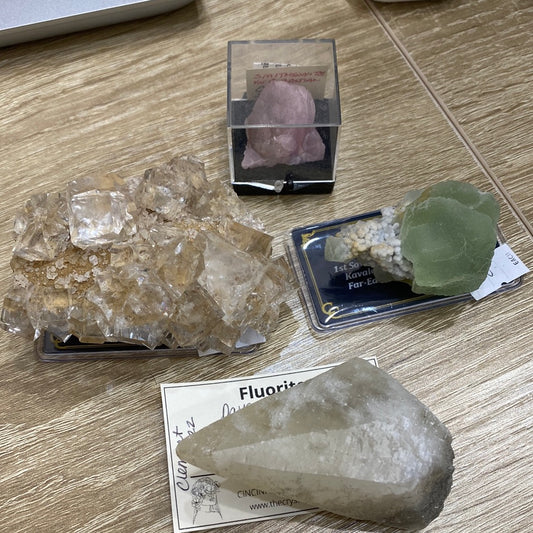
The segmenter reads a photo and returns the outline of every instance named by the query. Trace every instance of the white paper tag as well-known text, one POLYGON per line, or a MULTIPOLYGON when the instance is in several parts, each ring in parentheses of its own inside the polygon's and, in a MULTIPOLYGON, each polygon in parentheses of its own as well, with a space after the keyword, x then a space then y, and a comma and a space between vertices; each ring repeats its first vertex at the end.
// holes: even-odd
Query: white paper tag
MULTIPOLYGON (((296 515, 316 510, 294 500, 268 494, 258 488, 245 488, 237 483, 221 485, 223 478, 201 470, 179 459, 175 451, 177 445, 183 438, 265 396, 290 388, 298 383, 309 379, 335 366, 334 364, 289 372, 221 380, 172 384, 161 384, 161 390, 165 428, 169 476, 174 532, 194 531, 296 515)), ((367 358, 369 362, 378 367, 376 358, 367 358)))
POLYGON ((324 98, 328 67, 322 66, 288 66, 270 67, 251 69, 246 72, 247 80, 247 99, 256 99, 266 84, 272 81, 284 81, 304 86, 309 90, 314 99, 319 99, 324 98))
POLYGON ((470 293, 476 301, 498 290, 503 284, 511 282, 523 275, 529 272, 528 268, 516 255, 506 243, 496 248, 487 277, 478 289, 470 293))

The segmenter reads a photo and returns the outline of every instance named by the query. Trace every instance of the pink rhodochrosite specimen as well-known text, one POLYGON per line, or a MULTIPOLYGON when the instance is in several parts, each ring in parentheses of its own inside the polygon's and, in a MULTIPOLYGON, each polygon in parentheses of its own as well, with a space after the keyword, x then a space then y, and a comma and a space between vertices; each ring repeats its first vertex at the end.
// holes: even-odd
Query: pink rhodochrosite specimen
POLYGON ((257 99, 252 111, 245 121, 246 126, 262 126, 247 128, 247 135, 248 141, 242 164, 243 169, 262 167, 272 167, 278 164, 296 165, 303 163, 323 160, 325 153, 325 146, 317 130, 313 127, 284 127, 288 125, 309 125, 314 123, 315 117, 315 104, 311 93, 303 86, 292 84, 282 81, 272 81, 266 85, 257 99))

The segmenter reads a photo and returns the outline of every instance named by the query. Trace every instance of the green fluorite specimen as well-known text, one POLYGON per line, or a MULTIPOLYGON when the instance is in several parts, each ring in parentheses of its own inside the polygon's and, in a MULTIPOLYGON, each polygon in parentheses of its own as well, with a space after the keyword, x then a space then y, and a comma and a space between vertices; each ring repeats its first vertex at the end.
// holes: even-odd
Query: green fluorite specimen
POLYGON ((401 222, 400 237, 402 255, 412 263, 414 275, 412 286, 414 292, 426 294, 452 295, 470 292, 477 289, 487 276, 497 240, 497 222, 499 214, 499 206, 492 194, 482 192, 470 184, 454 181, 445 181, 423 190, 416 199, 405 208, 401 222))

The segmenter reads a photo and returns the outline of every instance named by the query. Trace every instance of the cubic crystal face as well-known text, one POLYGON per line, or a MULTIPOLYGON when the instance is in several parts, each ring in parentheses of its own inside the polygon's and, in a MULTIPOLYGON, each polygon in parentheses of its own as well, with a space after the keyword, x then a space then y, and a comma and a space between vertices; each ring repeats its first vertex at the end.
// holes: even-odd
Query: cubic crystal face
POLYGON ((381 217, 360 221, 342 228, 338 235, 326 239, 325 260, 345 262, 355 257, 361 264, 373 267, 377 280, 383 282, 394 280, 409 282, 416 293, 449 296, 472 292, 477 289, 486 278, 497 242, 497 222, 499 215, 499 205, 492 194, 480 191, 472 185, 455 181, 445 181, 420 191, 411 191, 397 206, 383 208, 381 217))
POLYGON ((45 194, 32 197, 16 218, 14 255, 11 264, 14 274, 13 286, 5 300, 0 324, 7 331, 36 338, 46 329, 64 340, 73 334, 83 342, 123 341, 147 346, 192 347, 231 353, 244 332, 252 328, 265 336, 276 327, 280 305, 292 288, 290 270, 283 257, 272 259, 272 238, 266 234, 233 191, 220 182, 207 180, 203 164, 194 157, 185 156, 145 172, 144 177, 125 180, 116 175, 82 178, 68 184, 66 194, 45 194))
POLYGON ((69 215, 70 238, 73 245, 83 249, 101 246, 123 241, 130 237, 136 230, 134 220, 136 207, 129 197, 128 191, 124 189, 124 182, 119 176, 111 175, 96 177, 88 177, 68 183, 66 192, 69 215))
POLYGON ((25 206, 15 217, 14 228, 15 245, 13 251, 14 255, 30 261, 44 261, 52 259, 66 248, 69 240, 67 203, 63 194, 41 194, 30 197, 25 206))
POLYGON ((238 480, 240 485, 261 490, 349 517, 407 529, 422 529, 440 514, 451 487, 454 455, 449 431, 427 408, 384 371, 356 357, 308 381, 258 401, 202 429, 179 443, 176 452, 180 459, 226 478, 238 480))

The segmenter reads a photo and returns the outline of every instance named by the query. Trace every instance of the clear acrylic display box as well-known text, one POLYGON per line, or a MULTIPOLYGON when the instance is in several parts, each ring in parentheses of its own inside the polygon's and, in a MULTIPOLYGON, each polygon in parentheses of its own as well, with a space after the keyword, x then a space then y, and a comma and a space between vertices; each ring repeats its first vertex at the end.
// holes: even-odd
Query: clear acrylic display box
POLYGON ((227 114, 231 180, 235 191, 240 194, 328 193, 334 188, 341 120, 335 41, 331 39, 305 39, 277 41, 232 41, 228 42, 227 84, 227 114))

